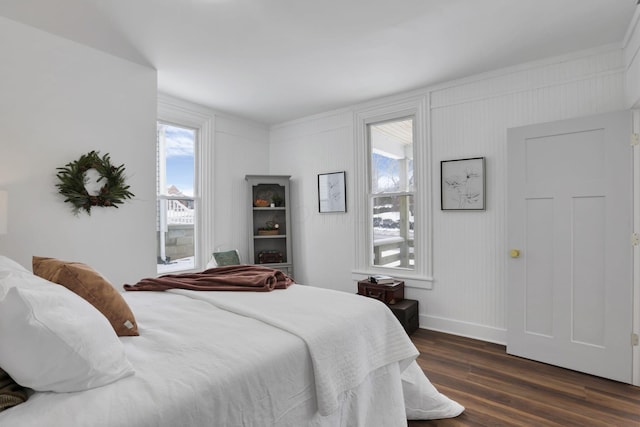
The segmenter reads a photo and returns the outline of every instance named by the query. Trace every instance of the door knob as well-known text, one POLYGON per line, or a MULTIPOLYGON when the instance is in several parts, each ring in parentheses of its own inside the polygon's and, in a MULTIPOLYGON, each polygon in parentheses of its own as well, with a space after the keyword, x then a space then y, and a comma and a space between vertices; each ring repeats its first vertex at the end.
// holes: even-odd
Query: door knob
POLYGON ((509 255, 510 253, 510 257, 515 258, 519 258, 520 256, 520 250, 518 249, 511 249, 509 255))

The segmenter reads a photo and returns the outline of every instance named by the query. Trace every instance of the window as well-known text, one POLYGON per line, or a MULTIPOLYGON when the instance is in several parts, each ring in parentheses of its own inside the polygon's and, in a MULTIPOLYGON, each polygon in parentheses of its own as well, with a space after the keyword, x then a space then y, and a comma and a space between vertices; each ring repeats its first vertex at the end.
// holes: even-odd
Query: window
POLYGON ((431 288, 431 276, 432 256, 430 235, 431 231, 431 195, 430 147, 426 132, 425 97, 416 97, 360 111, 355 114, 356 135, 355 212, 357 223, 355 230, 355 264, 353 274, 354 281, 372 274, 384 274, 403 279, 409 287, 431 288))
POLYGON ((197 130, 161 122, 158 122, 157 129, 157 226, 158 238, 157 269, 159 274, 184 270, 193 270, 196 266, 196 235, 197 201, 195 197, 195 157, 197 141, 197 130))
POLYGON ((414 208, 413 151, 414 146, 413 117, 385 122, 368 124, 368 131, 371 179, 369 192, 373 238, 370 243, 373 256, 372 265, 382 267, 396 267, 413 269, 415 264, 413 247, 414 237, 414 208))
MULTIPOLYGON (((172 157, 166 147, 158 153, 158 173, 157 177, 158 189, 158 208, 156 214, 158 234, 157 256, 160 261, 157 266, 159 274, 169 271, 201 271, 210 259, 214 246, 214 226, 215 222, 214 207, 215 193, 213 184, 215 176, 214 139, 215 114, 207 108, 164 94, 158 93, 158 145, 160 141, 160 125, 167 126, 184 132, 182 143, 193 148, 191 154, 172 157), (169 215, 169 206, 160 207, 160 201, 165 200, 167 204, 181 199, 186 208, 192 207, 194 224, 190 226, 193 230, 194 235, 192 243, 193 248, 191 257, 182 258, 182 255, 173 256, 167 249, 166 234, 164 244, 160 244, 161 215, 169 215), (185 182, 192 182, 191 186, 172 180, 172 160, 180 160, 184 163, 191 165, 190 172, 185 175, 192 177, 185 182), (183 195, 170 195, 168 190, 160 191, 161 188, 168 189, 173 183, 183 195), (164 256, 160 255, 164 247, 164 256), (163 158, 162 162, 160 155, 161 151, 163 158), (164 182, 160 182, 161 176, 164 182)), ((180 242, 191 245, 190 240, 186 238, 180 242)), ((168 132, 165 127, 164 139, 166 144, 168 132)))

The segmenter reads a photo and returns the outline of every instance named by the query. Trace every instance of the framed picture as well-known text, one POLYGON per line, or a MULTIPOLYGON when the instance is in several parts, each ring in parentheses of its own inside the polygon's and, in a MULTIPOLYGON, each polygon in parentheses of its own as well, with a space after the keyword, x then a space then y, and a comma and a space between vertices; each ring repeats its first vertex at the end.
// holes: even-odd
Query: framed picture
POLYGON ((346 212, 346 198, 345 171, 339 172, 320 174, 318 176, 318 189, 319 213, 346 212))
POLYGON ((472 158, 441 161, 441 210, 485 210, 485 157, 472 158))

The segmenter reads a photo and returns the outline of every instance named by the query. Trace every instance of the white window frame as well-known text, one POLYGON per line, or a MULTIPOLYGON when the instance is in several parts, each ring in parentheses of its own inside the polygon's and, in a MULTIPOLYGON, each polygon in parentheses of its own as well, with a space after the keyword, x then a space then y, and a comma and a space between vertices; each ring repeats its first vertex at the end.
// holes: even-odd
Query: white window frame
POLYGON ((195 130, 197 135, 197 142, 194 154, 195 158, 194 197, 196 208, 194 229, 195 243, 194 270, 179 270, 182 272, 201 271, 207 263, 213 247, 214 215, 213 205, 214 197, 214 173, 213 169, 214 161, 214 128, 215 116, 212 111, 200 106, 163 94, 158 94, 158 109, 157 120, 166 123, 195 130))
POLYGON ((431 143, 427 133, 426 96, 419 96, 378 105, 356 111, 354 116, 355 138, 355 192, 356 196, 355 211, 355 264, 352 276, 353 280, 361 280, 372 274, 386 274, 405 281, 405 286, 427 289, 431 289, 433 285, 432 268, 432 220, 431 143), (373 239, 371 195, 371 177, 370 162, 371 152, 369 144, 368 125, 402 119, 412 117, 414 121, 414 164, 413 169, 415 190, 414 201, 414 269, 391 268, 373 265, 373 239))

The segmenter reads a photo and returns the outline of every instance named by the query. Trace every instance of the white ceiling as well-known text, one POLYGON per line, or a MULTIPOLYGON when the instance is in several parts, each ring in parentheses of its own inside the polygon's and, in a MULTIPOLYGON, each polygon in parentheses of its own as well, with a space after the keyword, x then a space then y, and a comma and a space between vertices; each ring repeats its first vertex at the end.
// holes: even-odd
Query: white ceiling
POLYGON ((635 10, 636 0, 179 0, 1 0, 0 15, 156 68, 160 91, 266 124, 277 123, 383 96, 521 63, 611 44, 621 46, 635 10))

